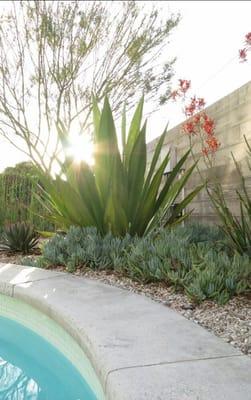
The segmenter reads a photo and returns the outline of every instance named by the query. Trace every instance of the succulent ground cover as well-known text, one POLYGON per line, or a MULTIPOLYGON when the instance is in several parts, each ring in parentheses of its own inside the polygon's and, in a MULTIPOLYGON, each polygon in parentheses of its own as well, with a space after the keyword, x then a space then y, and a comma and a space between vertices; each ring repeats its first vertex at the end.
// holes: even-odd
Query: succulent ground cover
POLYGON ((94 270, 107 270, 116 272, 144 284, 159 282, 171 287, 177 292, 183 292, 195 303, 200 303, 208 299, 213 300, 220 304, 225 304, 235 295, 250 293, 251 289, 251 263, 248 255, 241 255, 232 250, 224 234, 219 228, 200 225, 190 225, 171 228, 162 228, 142 237, 126 235, 122 237, 116 237, 110 233, 102 236, 96 228, 89 228, 71 227, 66 234, 57 234, 43 245, 41 257, 37 259, 27 258, 23 260, 24 265, 31 265, 37 267, 48 268, 60 265, 70 272, 87 268, 94 270))

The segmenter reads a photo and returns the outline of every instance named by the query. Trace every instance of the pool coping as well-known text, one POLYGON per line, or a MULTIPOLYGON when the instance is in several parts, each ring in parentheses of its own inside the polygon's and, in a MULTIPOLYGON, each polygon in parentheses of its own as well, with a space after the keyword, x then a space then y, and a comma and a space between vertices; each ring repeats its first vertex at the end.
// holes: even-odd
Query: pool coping
POLYGON ((0 264, 0 293, 19 299, 41 311, 58 323, 76 340, 91 362, 104 390, 107 400, 211 400, 243 400, 251 399, 251 359, 195 323, 186 319, 176 312, 143 296, 96 281, 60 272, 9 264, 0 264))

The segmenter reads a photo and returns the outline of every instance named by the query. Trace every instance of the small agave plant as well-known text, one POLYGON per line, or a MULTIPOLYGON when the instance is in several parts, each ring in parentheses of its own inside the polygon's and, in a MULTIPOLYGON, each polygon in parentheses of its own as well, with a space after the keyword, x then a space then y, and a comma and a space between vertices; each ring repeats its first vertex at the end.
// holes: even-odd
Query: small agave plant
POLYGON ((43 204, 49 204, 50 218, 58 225, 65 229, 73 225, 84 227, 93 226, 103 235, 109 232, 116 236, 123 236, 127 234, 141 236, 155 228, 160 222, 160 215, 166 215, 165 224, 170 225, 179 222, 187 216, 186 212, 180 219, 180 214, 198 193, 203 186, 197 187, 182 200, 176 208, 172 207, 195 168, 195 163, 180 177, 180 173, 189 155, 190 150, 182 157, 169 175, 162 186, 163 175, 170 158, 169 152, 157 168, 162 146, 165 138, 166 130, 162 134, 158 142, 149 169, 147 165, 146 122, 142 124, 143 98, 139 102, 127 132, 125 110, 122 116, 121 133, 122 151, 119 150, 118 139, 113 116, 108 99, 106 98, 101 112, 98 106, 97 101, 93 98, 93 138, 95 151, 94 156, 95 165, 91 166, 84 162, 76 164, 72 158, 67 155, 67 148, 70 144, 68 132, 61 122, 58 126, 58 134, 65 153, 65 161, 63 169, 64 178, 59 174, 55 179, 41 172, 41 180, 44 191, 43 204))
POLYGON ((37 246, 38 242, 38 236, 34 229, 31 225, 24 222, 18 222, 5 227, 3 232, 1 236, 0 249, 4 250, 8 250, 17 252, 21 252, 23 254, 28 254, 37 246))

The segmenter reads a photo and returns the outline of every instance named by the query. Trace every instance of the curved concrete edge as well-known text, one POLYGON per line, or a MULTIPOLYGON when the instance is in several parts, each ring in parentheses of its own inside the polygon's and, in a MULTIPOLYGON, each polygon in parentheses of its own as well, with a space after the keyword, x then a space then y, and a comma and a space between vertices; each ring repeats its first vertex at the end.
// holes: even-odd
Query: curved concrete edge
POLYGON ((199 326, 166 307, 139 295, 84 278, 75 277, 68 274, 9 264, 0 264, 0 293, 14 297, 23 301, 38 309, 59 323, 79 344, 91 362, 103 387, 107 400, 222 400, 251 400, 251 359, 199 326))

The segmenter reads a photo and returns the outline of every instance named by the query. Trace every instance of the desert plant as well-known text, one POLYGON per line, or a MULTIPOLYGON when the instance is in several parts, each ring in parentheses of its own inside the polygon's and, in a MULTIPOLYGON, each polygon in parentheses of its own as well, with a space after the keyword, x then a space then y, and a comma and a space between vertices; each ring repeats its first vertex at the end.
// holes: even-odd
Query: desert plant
POLYGON ((204 224, 200 223, 191 222, 182 226, 178 226, 176 229, 176 235, 185 236, 190 243, 209 242, 224 242, 226 239, 225 235, 220 228, 220 227, 213 225, 204 224))
POLYGON ((249 257, 236 254, 232 256, 216 247, 214 242, 189 243, 185 236, 174 231, 163 230, 154 240, 150 237, 145 237, 131 244, 130 249, 125 251, 125 258, 124 262, 126 274, 139 281, 145 283, 157 281, 161 281, 170 285, 177 290, 183 290, 194 301, 199 302, 209 299, 214 300, 222 304, 228 301, 233 295, 248 292, 251 288, 251 263, 249 257))
POLYGON ((7 167, 0 175, 0 203, 1 207, 0 212, 0 225, 12 224, 18 222, 26 222, 35 226, 39 230, 53 230, 53 225, 44 218, 42 216, 45 209, 36 198, 36 194, 38 194, 40 190, 38 186, 38 178, 35 166, 29 162, 17 163, 14 167, 7 167))
MULTIPOLYGON (((220 184, 215 184, 209 193, 211 200, 214 205, 222 225, 222 229, 227 237, 232 247, 241 254, 248 254, 251 258, 251 200, 250 193, 247 186, 246 179, 243 175, 240 167, 233 154, 232 155, 236 169, 239 175, 241 185, 240 190, 236 190, 239 201, 240 211, 240 217, 234 215, 228 206, 224 193, 220 184)), ((249 160, 251 158, 251 147, 246 138, 244 136, 247 147, 249 160)), ((248 168, 251 173, 251 165, 248 159, 248 168)))
POLYGON ((179 227, 172 229, 163 229, 141 237, 127 235, 123 238, 116 238, 109 233, 102 237, 96 228, 89 228, 71 227, 66 235, 56 235, 43 246, 42 257, 33 260, 28 258, 28 265, 43 267, 54 265, 64 265, 68 271, 74 272, 76 268, 107 269, 121 273, 141 283, 160 282, 170 286, 175 290, 182 290, 194 301, 199 302, 209 299, 214 300, 222 304, 226 302, 234 295, 251 291, 251 265, 250 258, 246 255, 228 253, 221 247, 217 247, 214 240, 192 242, 187 228, 179 227))
POLYGON ((166 155, 160 166, 156 169, 166 132, 164 131, 158 142, 148 172, 147 167, 146 122, 141 126, 143 106, 143 97, 138 104, 130 125, 128 135, 126 135, 126 114, 124 109, 122 120, 122 155, 119 150, 118 141, 112 113, 107 97, 101 113, 96 102, 93 98, 94 146, 95 150, 94 155, 95 162, 93 167, 84 162, 78 164, 66 153, 70 144, 67 131, 61 122, 58 126, 58 132, 62 145, 65 150, 65 162, 63 170, 64 176, 58 176, 54 179, 41 171, 41 179, 45 188, 44 195, 46 204, 50 204, 50 211, 54 222, 68 229, 71 225, 86 226, 95 226, 102 235, 111 232, 116 236, 122 236, 127 233, 141 236, 155 228, 161 220, 169 226, 182 220, 187 217, 188 212, 179 218, 179 215, 198 193, 203 185, 197 187, 182 200, 181 200, 176 208, 172 207, 195 168, 195 163, 179 178, 180 172, 191 151, 187 151, 174 168, 161 189, 163 174, 170 157, 170 152, 166 155))
POLYGON ((12 251, 19 252, 26 254, 30 252, 37 246, 38 242, 38 236, 33 227, 27 223, 21 222, 22 223, 17 223, 9 225, 10 226, 5 227, 1 238, 0 248, 12 251))
POLYGON ((119 265, 119 260, 123 258, 125 249, 136 239, 127 235, 122 238, 115 238, 109 233, 103 237, 100 234, 97 229, 92 227, 90 228, 71 227, 65 236, 57 234, 44 245, 43 250, 43 258, 53 265, 58 264, 66 266, 68 270, 72 271, 79 267, 87 266, 94 269, 112 268, 116 265, 119 265))
MULTIPOLYGON (((197 165, 197 171, 201 179, 205 184, 207 193, 221 222, 221 229, 228 240, 230 247, 241 254, 247 254, 251 257, 251 202, 250 195, 247 188, 246 180, 242 173, 240 166, 231 152, 236 169, 239 174, 241 185, 241 189, 236 191, 239 199, 240 213, 238 217, 234 215, 229 206, 224 193, 222 184, 215 178, 214 173, 209 176, 205 176, 197 165)), ((208 171, 213 168, 216 154, 220 146, 220 142, 216 136, 216 122, 206 112, 204 108, 205 102, 203 98, 197 98, 195 95, 184 108, 185 116, 190 118, 182 125, 182 130, 189 139, 190 149, 195 141, 201 144, 201 153, 205 165, 208 171)), ((185 80, 180 80, 180 84, 178 88, 172 92, 171 96, 175 99, 183 95, 184 100, 186 93, 189 89, 192 82, 185 80)), ((250 41, 251 36, 249 32, 245 37, 245 42, 248 47, 244 49, 240 50, 240 58, 245 62, 247 53, 250 49, 250 41)), ((244 135, 248 151, 249 159, 251 155, 251 147, 244 135)), ((198 157, 191 151, 192 156, 195 161, 198 157)), ((248 162, 249 171, 251 171, 251 164, 248 162)))

